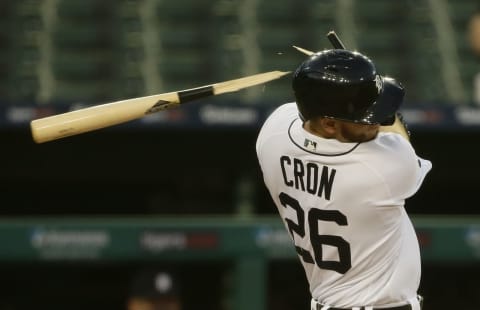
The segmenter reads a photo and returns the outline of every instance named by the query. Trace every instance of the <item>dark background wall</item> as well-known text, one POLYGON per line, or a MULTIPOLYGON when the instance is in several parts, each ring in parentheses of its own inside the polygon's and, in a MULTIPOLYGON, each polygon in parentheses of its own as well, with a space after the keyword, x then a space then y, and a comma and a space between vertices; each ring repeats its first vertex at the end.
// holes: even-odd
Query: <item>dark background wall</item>
MULTIPOLYGON (((247 193, 253 204, 255 213, 272 214, 276 212, 264 187, 255 152, 255 141, 258 128, 235 130, 231 129, 179 130, 127 130, 117 127, 37 145, 32 140, 26 128, 0 131, 0 139, 3 143, 3 166, 0 178, 2 201, 1 214, 18 216, 37 215, 118 214, 186 213, 207 214, 234 214, 239 194, 239 182, 245 180, 252 183, 251 191, 247 193)), ((478 156, 476 142, 480 137, 480 131, 413 131, 411 141, 420 156, 433 161, 433 168, 420 191, 406 203, 411 214, 480 214, 480 209, 477 205, 477 177, 478 156)))
MULTIPOLYGON (((116 127, 38 145, 32 141, 28 128, 19 128, 0 131, 0 139, 3 143, 1 158, 4 164, 0 175, 1 217, 58 216, 67 217, 108 215, 106 216, 181 214, 207 215, 236 213, 240 195, 251 203, 255 214, 276 216, 276 211, 265 188, 257 165, 254 146, 258 128, 247 129, 181 130, 127 129, 116 127), (250 190, 242 194, 240 180, 251 182, 250 190)), ((122 309, 128 291, 130 277, 135 270, 144 266, 145 262, 132 261, 124 263, 101 264, 93 263, 48 263, 38 264, 14 263, 0 265, 0 272, 4 280, 0 287, 0 296, 6 303, 1 309, 28 309, 35 306, 51 309, 83 309, 87 308, 122 309)), ((432 214, 480 214, 477 199, 477 155, 475 143, 480 137, 480 131, 417 131, 412 128, 412 141, 419 155, 432 160, 434 167, 420 191, 406 203, 411 215, 432 214)), ((427 298, 425 309, 446 309, 446 305, 462 309, 480 308, 477 280, 480 270, 477 265, 452 262, 441 264, 424 263, 421 291, 427 298), (438 296, 455 296, 449 302, 438 296)), ((197 309, 194 300, 201 299, 202 308, 223 309, 223 302, 227 295, 230 262, 200 262, 185 264, 170 262, 171 266, 182 267, 185 286, 186 309, 197 309)), ((308 309, 309 299, 308 287, 300 263, 293 261, 271 261, 268 271, 268 309, 308 309)), ((156 262, 162 267, 165 262, 156 262)))

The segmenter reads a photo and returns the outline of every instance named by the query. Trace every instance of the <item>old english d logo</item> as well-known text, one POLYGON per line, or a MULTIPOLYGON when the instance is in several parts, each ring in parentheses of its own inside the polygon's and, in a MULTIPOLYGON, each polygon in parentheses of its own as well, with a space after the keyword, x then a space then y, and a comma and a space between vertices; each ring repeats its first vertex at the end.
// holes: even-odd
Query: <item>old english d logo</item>
POLYGON ((171 103, 171 102, 163 100, 159 100, 149 109, 145 112, 145 114, 149 114, 154 113, 159 111, 164 110, 170 107, 171 103))

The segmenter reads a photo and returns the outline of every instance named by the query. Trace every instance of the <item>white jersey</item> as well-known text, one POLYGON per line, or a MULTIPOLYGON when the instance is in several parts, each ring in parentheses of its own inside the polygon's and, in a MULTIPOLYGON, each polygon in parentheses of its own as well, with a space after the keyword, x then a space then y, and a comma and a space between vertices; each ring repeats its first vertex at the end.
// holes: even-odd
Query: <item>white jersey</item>
POLYGON ((413 226, 404 208, 405 199, 413 195, 418 189, 431 166, 429 161, 419 158, 409 142, 399 134, 381 131, 374 140, 361 143, 346 143, 319 137, 308 132, 304 129, 295 103, 289 103, 281 106, 271 114, 261 129, 256 146, 257 154, 266 185, 291 236, 305 270, 312 296, 318 302, 336 307, 372 306, 383 307, 402 305, 416 296, 421 274, 421 266, 419 246, 413 226))

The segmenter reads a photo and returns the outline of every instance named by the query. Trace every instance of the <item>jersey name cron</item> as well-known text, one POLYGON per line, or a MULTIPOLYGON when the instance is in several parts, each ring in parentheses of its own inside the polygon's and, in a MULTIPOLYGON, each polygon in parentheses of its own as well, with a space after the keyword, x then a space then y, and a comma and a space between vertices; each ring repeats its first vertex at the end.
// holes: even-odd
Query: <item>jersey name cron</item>
POLYGON ((336 170, 327 166, 320 166, 313 162, 304 163, 302 160, 284 155, 280 157, 280 164, 285 185, 289 187, 293 187, 298 190, 330 200, 334 180, 336 172, 336 170))

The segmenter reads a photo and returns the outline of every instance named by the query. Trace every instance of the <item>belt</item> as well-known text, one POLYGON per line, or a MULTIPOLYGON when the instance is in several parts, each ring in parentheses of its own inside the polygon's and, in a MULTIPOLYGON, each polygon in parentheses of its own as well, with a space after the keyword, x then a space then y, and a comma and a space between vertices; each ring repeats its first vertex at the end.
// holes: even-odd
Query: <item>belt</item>
POLYGON ((312 299, 312 308, 310 309, 321 310, 412 310, 421 309, 422 307, 423 302, 423 298, 421 295, 417 295, 417 297, 412 299, 413 300, 409 300, 409 304, 399 306, 384 308, 377 308, 369 306, 369 307, 365 306, 359 307, 346 308, 342 308, 332 307, 321 304, 317 302, 312 299), (411 306, 414 305, 416 306, 411 306))
POLYGON ((316 308, 316 310, 322 310, 326 309, 331 310, 412 310, 412 308, 410 304, 405 305, 401 306, 385 308, 380 308, 362 307, 346 308, 342 308, 330 307, 324 308, 325 306, 317 303, 316 308))

